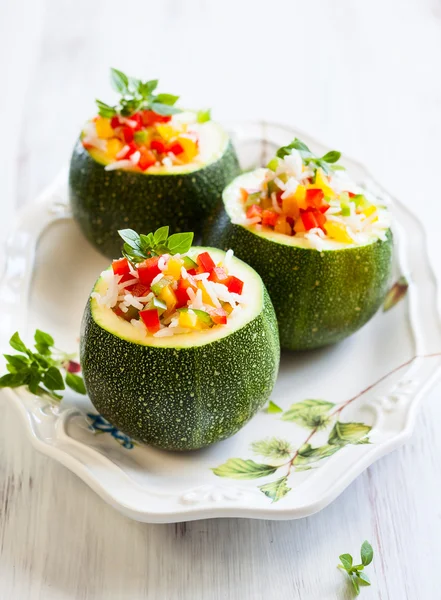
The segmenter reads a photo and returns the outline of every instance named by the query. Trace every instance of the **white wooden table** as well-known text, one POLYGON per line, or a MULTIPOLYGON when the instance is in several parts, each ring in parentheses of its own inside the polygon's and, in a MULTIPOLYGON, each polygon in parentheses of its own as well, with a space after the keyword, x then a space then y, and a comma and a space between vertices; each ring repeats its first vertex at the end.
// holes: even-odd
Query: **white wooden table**
MULTIPOLYGON (((441 207, 440 179, 441 147, 441 4, 435 0, 308 1, 210 0, 132 0, 129 4, 112 0, 4 0, 0 5, 0 106, 2 141, 0 148, 0 239, 6 235, 16 209, 35 198, 65 164, 82 123, 94 110, 94 97, 109 98, 108 68, 113 65, 138 76, 160 77, 162 90, 181 94, 184 106, 213 106, 218 119, 262 117, 295 125, 369 165, 381 182, 422 216, 427 228, 430 249, 435 262, 439 254, 441 207)), ((174 525, 142 525, 120 516, 66 469, 33 451, 14 412, 3 399, 0 405, 0 597, 10 600, 119 599, 181 600, 254 599, 326 600, 350 598, 343 575, 335 568, 340 552, 357 553, 365 537, 374 545, 375 559, 369 570, 374 586, 362 590, 362 597, 395 600, 434 600, 439 597, 439 567, 441 560, 441 406, 439 385, 425 398, 413 440, 366 471, 346 492, 321 514, 297 522, 273 522, 226 519, 174 525)))

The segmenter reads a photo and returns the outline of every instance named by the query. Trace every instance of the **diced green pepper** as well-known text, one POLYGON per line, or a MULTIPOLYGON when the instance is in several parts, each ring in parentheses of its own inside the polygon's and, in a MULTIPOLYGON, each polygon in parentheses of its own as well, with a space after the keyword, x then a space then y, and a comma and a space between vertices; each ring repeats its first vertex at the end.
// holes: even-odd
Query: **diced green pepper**
POLYGON ((120 316, 125 320, 130 322, 133 319, 139 319, 139 311, 136 307, 132 306, 129 306, 127 312, 124 313, 122 310, 120 316))
MULTIPOLYGON (((207 312, 197 309, 191 309, 202 323, 203 323, 210 326, 214 324, 214 323, 211 317, 207 312)), ((178 312, 186 312, 188 311, 188 307, 185 307, 178 309, 178 312)))
POLYGON ((148 139, 148 135, 147 131, 143 130, 138 131, 134 132, 134 141, 139 144, 141 144, 146 143, 148 139))
POLYGON ((246 202, 245 203, 245 208, 248 208, 254 204, 259 204, 261 199, 261 193, 262 192, 258 191, 249 194, 246 202))
POLYGON ((182 256, 183 264, 184 268, 187 270, 192 269, 196 269, 198 268, 198 264, 189 257, 188 256, 184 256, 183 258, 182 256))
POLYGON ((168 277, 163 277, 163 278, 158 281, 158 282, 151 286, 151 290, 153 291, 155 295, 159 295, 162 289, 173 282, 173 279, 168 277))
POLYGON ((267 165, 267 168, 275 172, 277 169, 279 164, 279 160, 277 157, 273 157, 267 165))

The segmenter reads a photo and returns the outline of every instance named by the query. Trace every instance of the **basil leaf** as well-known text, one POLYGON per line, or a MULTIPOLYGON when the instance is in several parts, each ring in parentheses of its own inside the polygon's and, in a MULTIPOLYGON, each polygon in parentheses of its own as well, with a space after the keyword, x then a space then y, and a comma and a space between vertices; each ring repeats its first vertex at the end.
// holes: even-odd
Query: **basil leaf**
POLYGON ((14 369, 15 370, 20 370, 25 369, 29 367, 29 359, 26 357, 19 355, 12 355, 4 354, 3 356, 5 357, 9 365, 11 365, 14 369))
POLYGON ((98 107, 98 111, 100 116, 107 118, 111 118, 117 114, 116 107, 112 107, 97 99, 96 98, 96 103, 98 107))
POLYGON ((129 81, 127 76, 123 73, 117 69, 111 68, 111 82, 114 89, 121 94, 125 94, 128 90, 129 81))
POLYGON ((9 343, 11 347, 20 352, 25 353, 27 352, 27 349, 25 345, 21 339, 18 333, 19 332, 15 332, 11 338, 10 337, 9 343))
POLYGON ((211 120, 211 109, 208 109, 204 110, 199 110, 197 113, 197 122, 199 123, 203 123, 211 120))
POLYGON ((128 87, 129 91, 133 93, 140 93, 139 89, 142 84, 141 80, 138 79, 133 77, 128 77, 129 82, 128 87))
POLYGON ((160 228, 154 233, 154 242, 157 246, 158 245, 166 240, 167 240, 169 232, 169 227, 168 226, 164 226, 160 228))
POLYGON ((160 115, 165 116, 169 116, 181 112, 181 110, 173 106, 168 105, 157 102, 152 102, 151 106, 151 110, 160 115))
POLYGON ((158 86, 159 81, 160 80, 156 79, 155 80, 151 80, 146 82, 140 82, 137 92, 144 98, 148 98, 158 86))
POLYGON ((37 344, 42 344, 46 346, 54 346, 54 339, 49 334, 37 329, 34 336, 34 339, 37 344))
POLYGON ((358 572, 357 575, 358 579, 358 583, 363 586, 370 586, 371 584, 370 578, 369 577, 366 573, 362 572, 358 572))
POLYGON ((60 390, 65 389, 64 381, 60 372, 58 368, 51 366, 44 374, 42 380, 44 385, 50 390, 60 390))
POLYGON ((161 94, 163 93, 159 94, 155 97, 155 102, 162 104, 169 105, 174 105, 180 97, 175 95, 169 94, 161 94))
POLYGON ((341 153, 337 151, 333 150, 325 154, 321 159, 321 160, 331 164, 331 163, 335 163, 340 159, 341 155, 341 153))
POLYGON ((68 372, 66 375, 65 380, 66 384, 72 389, 78 393, 85 395, 86 391, 85 385, 83 379, 79 376, 75 374, 68 372))
POLYGON ((372 562, 373 558, 373 551, 372 547, 369 542, 366 540, 362 543, 361 550, 361 556, 362 564, 365 566, 369 565, 372 562))
POLYGON ((179 253, 182 254, 187 252, 191 247, 194 235, 192 232, 186 232, 184 233, 180 233, 174 234, 168 238, 167 245, 170 254, 175 254, 179 253))
POLYGON ((276 153, 277 158, 283 158, 289 154, 290 154, 291 150, 295 149, 308 155, 312 154, 309 148, 302 141, 297 138, 295 138, 289 145, 281 147, 276 153))
POLYGON ((141 247, 140 244, 140 236, 136 232, 131 229, 126 229, 122 230, 119 230, 118 233, 120 236, 129 247, 139 251, 141 247))
POLYGON ((9 373, 5 375, 0 378, 0 388, 8 387, 13 388, 18 387, 25 384, 27 376, 27 372, 21 372, 19 373, 9 373))

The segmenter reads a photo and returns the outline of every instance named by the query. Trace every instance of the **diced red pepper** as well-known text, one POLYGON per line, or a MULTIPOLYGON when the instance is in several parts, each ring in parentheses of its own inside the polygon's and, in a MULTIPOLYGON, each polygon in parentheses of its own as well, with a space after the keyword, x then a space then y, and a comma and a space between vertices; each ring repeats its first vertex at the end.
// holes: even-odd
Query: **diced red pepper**
POLYGON ((193 276, 197 274, 197 270, 194 268, 190 269, 188 269, 187 272, 189 275, 193 276))
POLYGON ((187 305, 189 298, 187 290, 190 285, 184 283, 186 280, 181 279, 178 284, 177 288, 174 292, 177 300, 176 309, 180 308, 187 305))
POLYGON ((143 110, 145 111, 141 111, 142 121, 145 126, 151 126, 155 123, 165 123, 171 121, 171 116, 167 116, 159 115, 153 111, 147 110, 143 110))
POLYGON ((182 146, 179 142, 172 142, 168 147, 168 151, 174 153, 172 154, 178 155, 184 152, 184 150, 182 146))
POLYGON ((137 268, 139 277, 141 283, 147 286, 150 286, 152 281, 161 271, 158 266, 159 257, 152 257, 145 260, 139 264, 137 268))
POLYGON ((153 139, 150 144, 151 151, 152 150, 154 150, 160 154, 161 154, 165 153, 166 149, 166 145, 163 140, 159 139, 153 139))
POLYGON ((137 124, 136 125, 133 129, 136 131, 142 129, 143 125, 143 121, 141 113, 135 113, 129 117, 129 120, 134 122, 137 124))
POLYGON ((209 312, 210 316, 212 320, 215 324, 220 324, 222 325, 227 324, 227 315, 226 311, 222 308, 215 308, 209 312))
POLYGON ((117 116, 113 116, 111 119, 111 126, 114 130, 115 129, 120 126, 120 122, 118 117, 117 116))
POLYGON ((326 218, 319 210, 313 209, 311 210, 301 211, 301 216, 303 224, 306 230, 310 231, 308 230, 315 228, 319 228, 323 229, 326 222, 326 218))
POLYGON ((270 210, 263 210, 262 213, 262 224, 268 226, 274 227, 276 224, 277 220, 280 215, 274 211, 270 210))
POLYGON ((112 265, 113 273, 116 275, 126 275, 130 274, 129 264, 127 258, 124 257, 113 261, 112 265))
POLYGON ((140 317, 144 323, 150 333, 156 333, 160 328, 159 313, 157 309, 150 309, 144 310, 139 312, 140 317))
POLYGON ((197 256, 197 262, 202 271, 202 272, 206 272, 211 273, 211 272, 215 267, 216 266, 209 253, 207 252, 203 252, 197 256))
POLYGON ((141 154, 140 158, 138 162, 138 167, 143 171, 144 171, 148 168, 156 163, 156 157, 152 151, 150 150, 142 149, 140 150, 141 154))
POLYGON ((145 285, 141 283, 137 283, 130 286, 126 288, 133 296, 138 297, 142 297, 147 296, 150 291, 150 287, 145 285))
POLYGON ((356 196, 357 194, 351 192, 347 192, 349 197, 352 198, 356 196))
POLYGON ((255 204, 253 204, 248 208, 246 213, 246 217, 249 218, 261 217, 262 215, 262 209, 259 205, 255 204))
POLYGON ((128 144, 133 141, 134 137, 134 133, 133 129, 128 126, 123 126, 122 129, 122 133, 124 141, 128 144))
POLYGON ((208 278, 211 281, 218 283, 226 284, 227 279, 228 281, 228 276, 224 268, 220 267, 215 267, 211 272, 208 278))
POLYGON ((90 143, 86 142, 83 140, 82 139, 82 144, 84 148, 89 149, 94 147, 94 145, 90 143))
POLYGON ((320 206, 322 201, 324 197, 324 193, 322 189, 316 189, 312 188, 306 190, 306 194, 305 198, 306 202, 310 207, 314 207, 315 208, 320 206))
POLYGON ((238 294, 242 294, 243 287, 245 283, 238 278, 234 276, 230 276, 227 283, 227 287, 229 292, 238 294))
POLYGON ((304 226, 307 231, 314 228, 318 227, 318 224, 313 211, 301 211, 301 218, 304 226))
POLYGON ((77 361, 69 360, 67 364, 66 370, 71 373, 76 373, 81 371, 81 365, 77 361))

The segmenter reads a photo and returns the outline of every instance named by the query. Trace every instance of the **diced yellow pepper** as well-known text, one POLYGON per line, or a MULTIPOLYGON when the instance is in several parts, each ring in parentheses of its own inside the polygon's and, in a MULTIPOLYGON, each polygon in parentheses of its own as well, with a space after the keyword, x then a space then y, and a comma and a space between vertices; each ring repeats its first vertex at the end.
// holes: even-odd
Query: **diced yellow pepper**
POLYGON ((114 131, 110 124, 109 119, 103 117, 99 117, 95 122, 96 131, 99 138, 104 139, 108 139, 114 137, 114 131))
POLYGON ((300 216, 296 221, 294 228, 295 233, 299 233, 307 231, 306 230, 305 228, 302 220, 300 216))
POLYGON ((289 196, 291 197, 284 198, 282 201, 282 205, 283 213, 286 215, 296 218, 299 216, 299 210, 297 202, 294 196, 289 196))
POLYGON ((363 214, 367 217, 371 216, 372 214, 376 212, 377 209, 376 208, 373 204, 362 210, 363 214))
POLYGON ((233 308, 230 303, 224 302, 226 303, 222 303, 222 308, 226 311, 227 315, 231 314, 231 313, 233 310, 233 308))
POLYGON ((306 190, 305 186, 299 184, 293 197, 297 202, 299 209, 303 209, 304 211, 307 207, 307 204, 305 199, 306 197, 306 190))
POLYGON ((156 124, 156 129, 159 134, 165 141, 169 141, 175 137, 177 136, 178 132, 175 128, 168 124, 156 124))
POLYGON ((197 287, 202 291, 202 301, 206 304, 213 306, 214 306, 214 304, 210 296, 207 292, 203 283, 200 279, 197 283, 197 287))
POLYGON ((119 151, 123 148, 123 144, 120 140, 116 138, 112 138, 107 141, 107 153, 110 157, 114 158, 119 151))
POLYGON ((176 279, 180 279, 181 269, 182 265, 183 267, 183 260, 179 258, 173 256, 168 261, 166 269, 164 270, 164 274, 170 276, 171 276, 176 279))
POLYGON ((184 151, 184 158, 187 162, 191 162, 195 157, 198 153, 198 147, 196 142, 190 135, 182 134, 178 136, 177 140, 181 145, 184 151))
POLYGON ((161 291, 159 294, 159 298, 163 300, 166 303, 167 307, 167 311, 171 311, 175 306, 177 303, 177 299, 175 294, 173 290, 169 284, 161 289, 161 291))
POLYGON ((274 231, 287 235, 291 235, 291 227, 284 216, 280 216, 277 220, 274 229, 274 231))
POLYGON ((329 181, 328 177, 324 174, 322 169, 320 167, 316 172, 315 182, 314 187, 321 188, 324 193, 325 197, 331 198, 335 197, 335 193, 329 185, 329 181))
POLYGON ((353 243, 352 239, 347 232, 345 227, 342 224, 331 221, 327 221, 325 225, 326 232, 329 237, 337 241, 345 243, 353 243))
POLYGON ((201 329, 198 318, 197 318, 196 314, 188 311, 181 311, 179 314, 179 326, 187 328, 197 329, 201 329))

